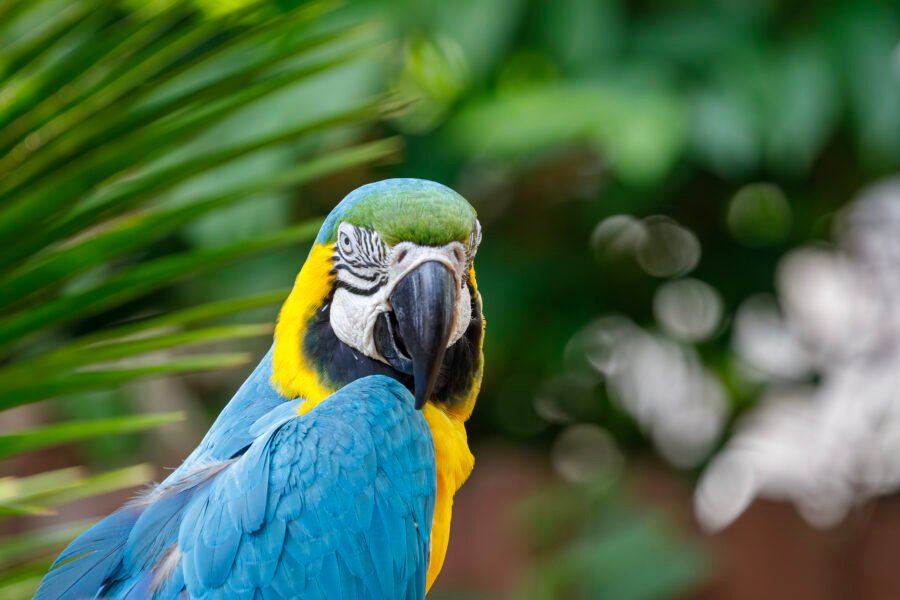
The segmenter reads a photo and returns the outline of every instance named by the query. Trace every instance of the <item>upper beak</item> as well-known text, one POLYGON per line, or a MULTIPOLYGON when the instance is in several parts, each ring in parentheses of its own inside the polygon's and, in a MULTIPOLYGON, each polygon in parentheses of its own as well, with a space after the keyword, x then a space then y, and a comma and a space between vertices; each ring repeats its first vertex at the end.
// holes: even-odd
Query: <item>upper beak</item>
POLYGON ((437 261, 426 261, 404 276, 396 285, 390 297, 390 301, 396 320, 396 333, 405 348, 405 354, 411 362, 416 409, 421 409, 433 392, 442 364, 444 356, 454 325, 457 298, 456 279, 447 267, 437 261))

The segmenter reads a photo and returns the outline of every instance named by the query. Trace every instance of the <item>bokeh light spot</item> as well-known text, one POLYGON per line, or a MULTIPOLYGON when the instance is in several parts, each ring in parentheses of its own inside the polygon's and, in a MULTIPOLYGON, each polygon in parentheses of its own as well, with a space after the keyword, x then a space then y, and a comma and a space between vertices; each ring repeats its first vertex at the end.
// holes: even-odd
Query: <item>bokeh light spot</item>
POLYGON ((597 482, 605 480, 611 483, 618 475, 623 465, 623 458, 612 437, 605 429, 593 424, 577 424, 566 428, 557 438, 552 449, 552 463, 557 473, 566 480, 575 483, 597 482))
POLYGON ((646 230, 644 224, 636 218, 629 215, 620 214, 611 216, 600 222, 595 228, 591 237, 591 245, 597 257, 601 259, 615 258, 625 256, 633 256, 637 249, 643 242, 646 236, 646 230))
POLYGON ((700 244, 694 233, 670 219, 658 216, 648 217, 644 222, 646 233, 637 247, 636 257, 639 264, 647 274, 658 277, 673 277, 686 274, 693 270, 699 262, 701 254, 700 244))
POLYGON ((743 186, 730 201, 727 214, 728 228, 737 241, 745 245, 753 247, 767 246, 783 241, 790 232, 792 220, 791 208, 782 190, 775 185, 762 183, 743 186))
POLYGON ((684 279, 664 283, 656 292, 653 303, 654 314, 658 323, 667 333, 680 340, 691 342, 701 341, 708 338, 717 331, 722 321, 724 309, 720 295, 712 286, 695 279, 684 279))

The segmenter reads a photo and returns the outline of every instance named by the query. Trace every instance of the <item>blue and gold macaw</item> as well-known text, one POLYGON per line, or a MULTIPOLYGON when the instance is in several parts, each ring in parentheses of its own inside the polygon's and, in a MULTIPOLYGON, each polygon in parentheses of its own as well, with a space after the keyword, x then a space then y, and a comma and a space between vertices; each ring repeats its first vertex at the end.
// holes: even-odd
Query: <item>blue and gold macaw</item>
POLYGON ((442 567, 448 542, 453 496, 474 467, 464 427, 474 405, 482 377, 483 316, 472 263, 482 234, 474 210, 459 194, 434 182, 397 178, 368 185, 349 194, 327 217, 278 319, 273 346, 220 415, 198 447, 171 476, 82 534, 62 553, 44 579, 35 598, 203 598, 422 599, 442 567))

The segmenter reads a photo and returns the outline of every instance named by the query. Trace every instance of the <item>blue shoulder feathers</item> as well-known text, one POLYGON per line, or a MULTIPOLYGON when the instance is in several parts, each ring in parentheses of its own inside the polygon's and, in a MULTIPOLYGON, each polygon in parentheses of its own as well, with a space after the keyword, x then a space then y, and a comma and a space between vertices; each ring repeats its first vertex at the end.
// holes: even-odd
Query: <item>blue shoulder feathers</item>
POLYGON ((65 550, 41 584, 37 599, 114 598, 200 598, 413 599, 424 598, 435 490, 435 462, 431 434, 410 393, 400 384, 384 376, 370 376, 349 384, 302 417, 297 412, 297 403, 272 398, 256 400, 251 422, 232 409, 241 392, 225 410, 213 430, 233 439, 207 437, 184 465, 158 487, 94 526, 65 550))

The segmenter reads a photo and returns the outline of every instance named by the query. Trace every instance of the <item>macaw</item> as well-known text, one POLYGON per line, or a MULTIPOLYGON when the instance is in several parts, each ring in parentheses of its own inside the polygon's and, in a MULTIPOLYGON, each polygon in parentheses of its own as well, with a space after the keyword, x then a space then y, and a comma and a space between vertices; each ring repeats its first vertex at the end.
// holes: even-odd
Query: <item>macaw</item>
POLYGON ((442 568, 448 543, 453 496, 474 468, 464 425, 472 411, 482 382, 484 322, 473 262, 482 235, 475 211, 463 197, 441 184, 417 179, 392 179, 363 186, 345 197, 326 218, 277 320, 272 347, 218 417, 197 448, 171 475, 83 533, 64 550, 42 581, 37 600, 80 598, 199 598, 422 599, 442 568))

